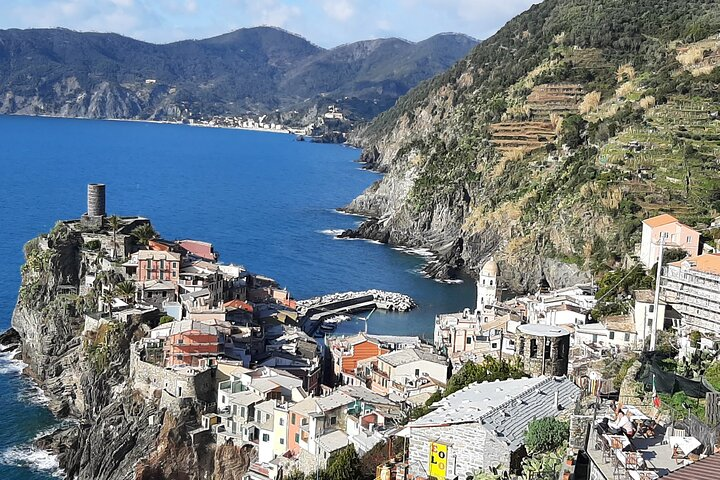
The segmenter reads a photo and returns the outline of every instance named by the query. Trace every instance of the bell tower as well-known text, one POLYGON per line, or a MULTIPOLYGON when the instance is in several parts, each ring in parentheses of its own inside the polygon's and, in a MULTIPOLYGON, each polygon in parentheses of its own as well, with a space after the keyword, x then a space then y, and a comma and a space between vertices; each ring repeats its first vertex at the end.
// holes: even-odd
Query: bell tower
POLYGON ((477 281, 477 304, 476 311, 482 311, 486 307, 494 305, 497 300, 497 278, 499 275, 499 270, 497 264, 492 257, 484 264, 481 270, 479 278, 477 281))

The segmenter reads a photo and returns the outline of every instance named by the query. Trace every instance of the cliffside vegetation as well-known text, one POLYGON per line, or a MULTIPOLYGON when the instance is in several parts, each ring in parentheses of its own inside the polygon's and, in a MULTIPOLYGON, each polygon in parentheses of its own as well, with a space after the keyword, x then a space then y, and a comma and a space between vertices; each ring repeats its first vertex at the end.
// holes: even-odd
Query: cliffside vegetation
POLYGON ((366 161, 389 174, 350 209, 383 218, 373 227, 388 232, 387 240, 420 242, 439 251, 455 237, 461 240, 444 260, 473 270, 493 251, 503 270, 519 270, 524 273, 505 279, 513 289, 534 289, 543 278, 559 286, 568 275, 550 271, 548 259, 600 274, 623 265, 635 251, 643 218, 665 211, 692 225, 707 225, 720 209, 720 175, 717 170, 720 147, 720 40, 720 5, 710 0, 671 1, 547 0, 515 18, 446 73, 418 86, 360 133, 356 141, 366 147, 366 161), (440 214, 446 222, 443 227, 436 221, 440 214))

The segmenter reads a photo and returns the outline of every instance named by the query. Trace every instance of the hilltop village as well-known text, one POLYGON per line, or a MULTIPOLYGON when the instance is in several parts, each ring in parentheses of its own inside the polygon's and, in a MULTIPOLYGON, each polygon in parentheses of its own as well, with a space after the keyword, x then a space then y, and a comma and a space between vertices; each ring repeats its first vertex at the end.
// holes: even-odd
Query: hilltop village
MULTIPOLYGON (((28 243, 18 308, 31 304, 63 238, 80 237, 80 275, 59 275, 52 286, 56 298, 82 312, 81 335, 84 355, 98 373, 108 369, 118 348, 129 350, 129 383, 134 393, 164 412, 180 413, 191 405, 198 413, 188 432, 192 444, 241 449, 250 461, 227 478, 282 480, 318 475, 333 478, 332 469, 350 469, 350 478, 421 479, 513 478, 535 472, 530 478, 699 478, 686 473, 718 463, 718 394, 712 382, 702 378, 714 368, 720 329, 720 257, 696 230, 665 214, 645 220, 635 270, 643 278, 656 274, 659 285, 633 289, 623 301, 628 311, 604 313, 605 298, 629 276, 611 285, 582 284, 559 289, 543 284, 535 294, 510 298, 501 290, 499 265, 490 257, 478 273, 476 306, 437 316, 432 344, 415 337, 359 333, 349 336, 332 335, 333 325, 349 313, 376 308, 409 310, 415 303, 405 295, 376 291, 336 294, 298 302, 272 279, 223 262, 211 243, 193 239, 171 240, 161 238, 146 218, 106 216, 104 184, 88 185, 88 211, 80 219, 59 222, 51 233, 28 243), (132 328, 133 333, 127 346, 115 339, 132 328), (671 372, 663 366, 672 362, 686 369, 671 372), (677 349, 661 356, 669 343, 677 349)), ((73 415, 73 400, 60 388, 50 406, 57 415, 73 415)), ((157 413, 147 419, 149 429, 160 419, 157 413)), ((42 365, 29 365, 41 377, 42 365)))

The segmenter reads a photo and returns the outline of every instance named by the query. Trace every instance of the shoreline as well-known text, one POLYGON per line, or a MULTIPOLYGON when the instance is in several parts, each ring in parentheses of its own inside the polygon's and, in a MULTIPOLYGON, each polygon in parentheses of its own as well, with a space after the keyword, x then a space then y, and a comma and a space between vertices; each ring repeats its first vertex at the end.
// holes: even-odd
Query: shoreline
POLYGON ((268 129, 252 127, 241 127, 201 124, 197 123, 185 123, 181 121, 160 120, 140 119, 108 118, 79 117, 75 116, 66 116, 46 114, 18 114, 13 113, 9 114, 1 114, 0 116, 11 117, 42 118, 58 119, 79 120, 109 121, 116 122, 123 122, 142 123, 160 125, 172 125, 194 127, 211 128, 231 130, 237 130, 261 132, 291 135, 300 135, 299 133, 295 133, 288 129, 268 129))

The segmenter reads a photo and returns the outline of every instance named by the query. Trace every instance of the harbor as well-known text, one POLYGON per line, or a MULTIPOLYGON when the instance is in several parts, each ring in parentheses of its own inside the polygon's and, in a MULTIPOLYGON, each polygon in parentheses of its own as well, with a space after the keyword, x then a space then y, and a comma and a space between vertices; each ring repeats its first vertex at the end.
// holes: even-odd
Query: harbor
POLYGON ((305 332, 313 336, 318 332, 327 333, 332 332, 337 323, 351 319, 348 315, 369 311, 370 313, 364 319, 368 319, 374 310, 378 309, 387 311, 408 312, 418 306, 410 296, 399 293, 376 290, 364 291, 335 293, 298 301, 297 310, 305 332))

